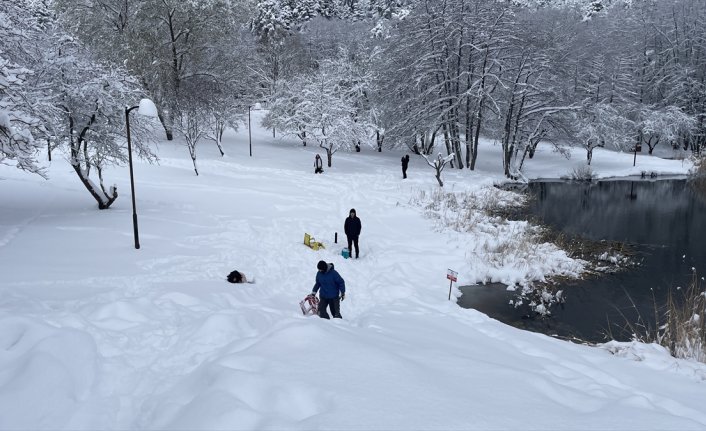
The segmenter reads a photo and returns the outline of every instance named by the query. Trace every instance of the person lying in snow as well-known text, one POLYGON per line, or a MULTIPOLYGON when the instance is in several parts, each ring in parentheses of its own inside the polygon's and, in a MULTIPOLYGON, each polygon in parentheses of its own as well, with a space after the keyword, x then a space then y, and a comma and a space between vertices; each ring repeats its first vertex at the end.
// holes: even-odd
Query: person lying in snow
POLYGON ((232 271, 227 277, 227 281, 231 283, 248 283, 248 281, 244 273, 237 271, 232 271))
POLYGON ((334 318, 342 318, 340 311, 340 301, 344 300, 345 296, 345 283, 343 279, 335 269, 333 263, 327 263, 323 260, 318 262, 316 280, 312 293, 315 294, 320 290, 319 296, 320 300, 318 307, 319 317, 327 319, 330 318, 326 310, 328 305, 334 318))

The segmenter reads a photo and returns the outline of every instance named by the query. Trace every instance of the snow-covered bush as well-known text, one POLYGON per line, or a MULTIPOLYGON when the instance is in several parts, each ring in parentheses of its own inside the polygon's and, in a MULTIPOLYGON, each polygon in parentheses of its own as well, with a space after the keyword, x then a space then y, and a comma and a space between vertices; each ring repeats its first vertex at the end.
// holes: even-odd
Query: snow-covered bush
POLYGON ((540 315, 550 314, 550 306, 559 300, 547 287, 537 287, 536 282, 544 282, 548 277, 559 276, 578 277, 585 269, 587 262, 573 259, 555 245, 544 241, 541 229, 524 221, 512 221, 493 215, 500 208, 521 204, 525 198, 517 193, 486 186, 473 192, 460 193, 446 192, 441 189, 436 189, 430 193, 420 190, 409 202, 424 209, 425 216, 436 221, 438 229, 443 231, 448 229, 469 236, 462 239, 468 247, 468 271, 475 282, 500 282, 512 287, 519 286, 514 305, 527 303, 540 315))
POLYGON ((586 181, 590 182, 596 178, 596 174, 592 168, 589 164, 582 164, 573 168, 571 172, 568 174, 568 178, 578 181, 586 181))

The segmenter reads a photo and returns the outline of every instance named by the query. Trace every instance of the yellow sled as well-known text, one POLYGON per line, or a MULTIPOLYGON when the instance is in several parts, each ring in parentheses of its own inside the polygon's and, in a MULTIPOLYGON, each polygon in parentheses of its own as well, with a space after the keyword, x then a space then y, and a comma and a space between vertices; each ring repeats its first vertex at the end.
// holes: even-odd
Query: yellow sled
POLYGON ((323 243, 315 241, 316 240, 307 233, 305 233, 304 238, 304 244, 314 250, 324 249, 325 247, 323 243))

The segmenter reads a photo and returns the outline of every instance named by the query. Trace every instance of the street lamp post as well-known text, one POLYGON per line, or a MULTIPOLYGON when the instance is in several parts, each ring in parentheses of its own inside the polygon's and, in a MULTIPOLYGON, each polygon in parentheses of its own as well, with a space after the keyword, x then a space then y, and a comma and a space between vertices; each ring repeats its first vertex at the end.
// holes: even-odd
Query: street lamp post
POLYGON ((135 249, 140 249, 138 229, 138 224, 136 210, 134 182, 132 155, 131 139, 129 117, 129 113, 133 110, 139 108, 139 106, 134 106, 126 109, 125 110, 126 128, 127 134, 128 156, 131 189, 132 209, 132 213, 134 236, 134 241, 135 249))
POLYGON ((252 105, 248 105, 248 122, 249 142, 249 154, 251 158, 252 156, 252 150, 251 131, 251 111, 252 105))
POLYGON ((132 213, 134 236, 134 243, 135 249, 140 249, 138 229, 138 224, 136 210, 133 167, 132 157, 131 134, 130 129, 129 114, 132 110, 137 109, 139 114, 151 117, 157 117, 157 112, 156 107, 152 101, 148 99, 142 99, 139 104, 140 105, 125 108, 125 115, 128 153, 132 206, 132 213))

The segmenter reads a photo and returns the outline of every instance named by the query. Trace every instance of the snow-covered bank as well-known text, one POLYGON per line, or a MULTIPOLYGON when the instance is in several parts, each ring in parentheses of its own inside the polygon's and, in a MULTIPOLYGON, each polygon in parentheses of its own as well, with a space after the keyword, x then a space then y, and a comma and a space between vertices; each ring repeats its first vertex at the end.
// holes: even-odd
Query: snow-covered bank
MULTIPOLYGON (((462 309, 447 299, 446 268, 458 269, 461 285, 518 262, 509 260, 490 270, 468 265, 483 248, 480 233, 459 234, 449 229, 440 230, 411 202, 421 189, 429 192, 437 187, 432 170, 413 157, 408 180, 401 181, 399 153, 338 153, 323 175, 313 175, 314 148, 273 143, 267 131, 255 130, 252 159, 248 157, 247 134, 230 134, 224 143, 228 156, 220 159, 213 143, 204 142, 199 150, 200 177, 194 176, 187 150, 172 143, 160 143, 160 166, 138 164, 135 171, 141 250, 133 249, 128 169, 106 171, 105 176, 116 181, 122 194, 110 210, 100 211, 63 160, 53 162, 49 182, 0 166, 0 429, 706 429, 706 366, 675 360, 656 349, 636 357, 564 342, 511 328, 474 311, 462 309), (319 259, 333 262, 348 284, 340 322, 302 316, 297 303, 311 289, 319 259), (343 221, 350 208, 356 208, 363 225, 360 260, 344 260, 340 255, 343 221), (256 285, 230 285, 223 279, 234 268, 256 278, 256 285), (328 248, 317 252, 302 246, 304 231, 323 241, 328 248), (339 232, 339 245, 333 244, 334 232, 339 232)), ((501 180, 499 148, 487 144, 479 157, 479 172, 445 170, 445 189, 472 193, 501 180)), ((526 168, 537 177, 566 173, 566 165, 554 166, 556 155, 540 146, 537 157, 526 168)), ((612 157, 595 150, 594 169, 615 175, 612 157)), ((506 241, 512 230, 483 231, 487 240, 506 241)), ((665 171, 678 169, 679 162, 659 162, 665 171)), ((638 169, 651 161, 638 159, 638 169)))

